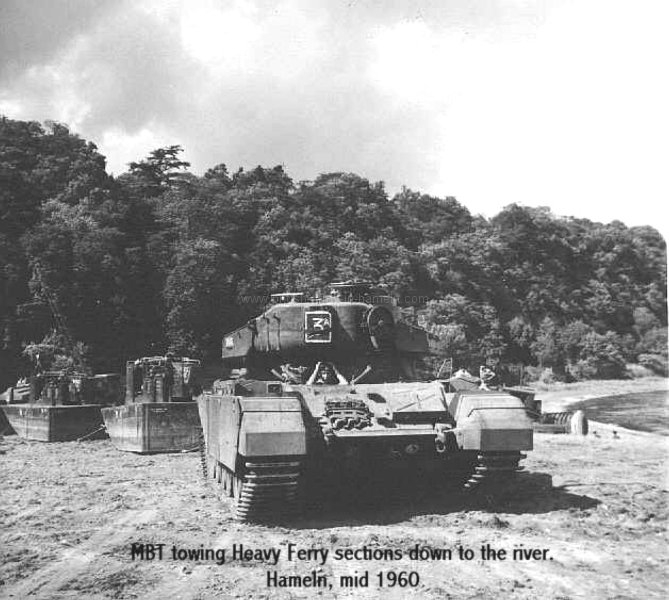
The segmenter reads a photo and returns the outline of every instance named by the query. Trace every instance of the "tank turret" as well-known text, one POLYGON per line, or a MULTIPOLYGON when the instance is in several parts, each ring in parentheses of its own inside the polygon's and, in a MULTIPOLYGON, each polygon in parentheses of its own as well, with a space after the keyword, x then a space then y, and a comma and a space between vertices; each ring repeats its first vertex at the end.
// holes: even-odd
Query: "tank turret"
POLYGON ((307 381, 317 363, 331 363, 349 382, 356 380, 365 382, 411 380, 416 378, 415 363, 429 352, 427 331, 404 322, 394 299, 385 292, 365 283, 338 283, 331 286, 328 294, 322 298, 308 298, 299 292, 272 295, 273 302, 268 309, 242 327, 224 337, 222 355, 224 363, 230 367, 245 368, 250 377, 264 378, 280 373, 283 379, 294 383, 307 381))

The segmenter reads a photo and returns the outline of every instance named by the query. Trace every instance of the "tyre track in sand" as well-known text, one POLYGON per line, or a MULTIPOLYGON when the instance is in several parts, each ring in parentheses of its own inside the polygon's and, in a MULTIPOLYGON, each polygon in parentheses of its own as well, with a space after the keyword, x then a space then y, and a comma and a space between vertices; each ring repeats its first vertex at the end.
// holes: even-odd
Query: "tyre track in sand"
POLYGON ((135 534, 137 526, 151 522, 157 517, 156 509, 127 510, 118 518, 107 524, 100 530, 84 542, 63 552, 59 559, 33 573, 27 578, 3 590, 3 597, 21 600, 27 598, 39 598, 50 599, 56 597, 60 589, 86 571, 92 568, 95 560, 100 558, 104 551, 113 545, 122 543, 131 538, 135 534))

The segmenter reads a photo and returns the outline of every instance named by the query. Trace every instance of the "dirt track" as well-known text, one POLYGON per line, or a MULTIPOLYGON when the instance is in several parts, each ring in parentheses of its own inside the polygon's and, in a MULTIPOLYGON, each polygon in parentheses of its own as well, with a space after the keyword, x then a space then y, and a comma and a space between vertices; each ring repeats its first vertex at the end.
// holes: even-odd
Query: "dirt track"
MULTIPOLYGON (((115 451, 108 441, 46 444, 6 437, 2 445, 3 502, 2 507, 2 598, 224 598, 379 597, 377 572, 417 571, 420 581, 416 587, 383 589, 390 598, 664 598, 667 579, 667 437, 596 424, 596 435, 581 437, 536 434, 535 447, 524 463, 528 472, 511 497, 466 499, 427 488, 395 493, 362 506, 328 507, 280 527, 246 526, 232 521, 229 501, 215 499, 202 481, 198 454, 138 456, 115 451), (275 570, 280 575, 324 574, 333 589, 267 588, 267 572, 275 570), (548 550, 547 560, 480 560, 480 547, 486 545, 512 553, 514 548, 548 550), (225 563, 172 559, 171 546, 181 549, 226 549, 225 563), (241 561, 230 556, 234 543, 249 549, 280 549, 281 559, 276 567, 256 559, 241 561), (335 560, 335 550, 362 549, 395 551, 403 556, 397 560, 335 560), (452 560, 411 561, 407 552, 416 545, 454 550, 452 560), (142 561, 130 559, 132 542, 165 544, 163 560, 142 561), (330 550, 329 560, 286 561, 287 545, 330 550), (340 575, 369 573, 369 588, 340 588, 340 575), (475 551, 472 561, 458 558, 457 545, 475 551)), ((558 406, 568 396, 563 391, 543 394, 545 402, 558 406)))

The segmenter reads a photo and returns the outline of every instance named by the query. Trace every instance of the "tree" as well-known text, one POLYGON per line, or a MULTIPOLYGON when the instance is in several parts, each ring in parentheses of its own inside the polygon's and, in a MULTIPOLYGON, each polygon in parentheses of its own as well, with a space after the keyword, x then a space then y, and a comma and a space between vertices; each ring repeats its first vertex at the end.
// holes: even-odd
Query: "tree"
POLYGON ((140 188, 144 194, 156 197, 182 180, 184 170, 190 166, 189 162, 181 160, 178 156, 184 151, 179 144, 153 150, 143 161, 129 163, 129 173, 128 182, 140 188))
POLYGON ((501 326, 494 307, 487 304, 475 303, 458 294, 446 295, 443 299, 428 302, 425 310, 422 315, 422 320, 431 332, 437 336, 447 334, 441 341, 440 350, 444 357, 453 357, 455 366, 471 368, 491 363, 496 364, 503 355, 505 347, 501 331, 501 326))
POLYGON ((654 228, 557 217, 544 207, 508 206, 492 219, 474 217, 452 197, 438 198, 404 189, 390 201, 383 185, 348 172, 323 173, 311 181, 295 184, 281 166, 239 169, 231 175, 226 164, 217 164, 201 177, 189 173, 179 145, 166 146, 131 164, 128 172, 115 179, 106 174, 104 158, 93 145, 57 123, 40 124, 0 119, 0 362, 0 384, 6 385, 27 369, 23 346, 51 339, 56 305, 77 343, 86 345, 94 369, 117 370, 124 359, 170 349, 209 359, 218 357, 220 337, 262 310, 257 304, 244 301, 287 289, 315 293, 334 280, 366 280, 386 286, 394 295, 431 297, 414 303, 418 320, 438 337, 438 350, 463 366, 509 360, 543 365, 582 377, 620 375, 625 361, 638 360, 664 373, 667 360, 666 243, 654 228))
POLYGON ((437 244, 455 235, 459 235, 471 231, 473 227, 473 219, 469 211, 452 197, 440 198, 418 193, 404 187, 401 192, 394 197, 393 201, 401 212, 406 215, 409 226, 415 233, 418 240, 424 244, 437 244))
MULTIPOLYGON (((31 266, 38 257, 30 252, 29 243, 34 231, 39 228, 49 200, 71 205, 98 189, 104 189, 111 181, 105 171, 105 161, 94 145, 69 132, 66 126, 56 123, 47 123, 45 127, 33 122, 14 121, 3 117, 0 121, 0 332, 0 360, 5 368, 0 369, 0 383, 4 385, 15 379, 18 373, 27 371, 28 366, 21 358, 23 344, 40 338, 50 331, 51 321, 43 303, 32 295, 29 283, 31 276, 31 266)), ((58 233, 52 243, 59 244, 58 233)))

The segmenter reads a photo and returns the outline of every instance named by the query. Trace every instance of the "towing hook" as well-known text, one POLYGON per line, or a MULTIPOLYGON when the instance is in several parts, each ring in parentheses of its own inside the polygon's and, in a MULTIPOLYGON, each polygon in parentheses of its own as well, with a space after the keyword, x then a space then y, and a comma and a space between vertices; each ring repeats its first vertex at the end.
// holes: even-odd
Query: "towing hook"
POLYGON ((434 446, 438 454, 444 454, 448 449, 448 443, 446 438, 447 432, 443 430, 438 431, 434 441, 434 446))

